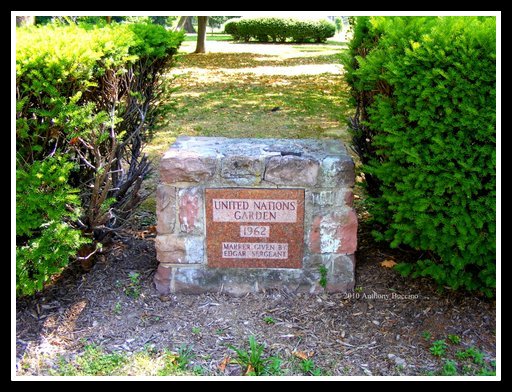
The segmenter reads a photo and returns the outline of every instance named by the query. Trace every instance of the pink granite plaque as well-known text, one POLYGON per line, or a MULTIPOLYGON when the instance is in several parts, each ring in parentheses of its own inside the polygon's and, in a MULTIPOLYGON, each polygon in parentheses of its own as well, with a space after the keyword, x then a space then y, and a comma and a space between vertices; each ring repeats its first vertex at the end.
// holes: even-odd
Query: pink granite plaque
POLYGON ((209 267, 238 268, 301 268, 302 264, 304 235, 304 189, 262 189, 222 188, 222 189, 205 189, 207 260, 209 267))

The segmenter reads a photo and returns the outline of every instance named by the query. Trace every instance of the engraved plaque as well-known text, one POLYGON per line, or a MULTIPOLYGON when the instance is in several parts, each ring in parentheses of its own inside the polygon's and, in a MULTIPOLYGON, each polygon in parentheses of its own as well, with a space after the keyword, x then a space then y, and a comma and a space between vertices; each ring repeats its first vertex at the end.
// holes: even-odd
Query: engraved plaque
POLYGON ((257 189, 235 188, 211 188, 205 190, 207 261, 209 267, 240 268, 302 268, 304 232, 304 189, 257 189))

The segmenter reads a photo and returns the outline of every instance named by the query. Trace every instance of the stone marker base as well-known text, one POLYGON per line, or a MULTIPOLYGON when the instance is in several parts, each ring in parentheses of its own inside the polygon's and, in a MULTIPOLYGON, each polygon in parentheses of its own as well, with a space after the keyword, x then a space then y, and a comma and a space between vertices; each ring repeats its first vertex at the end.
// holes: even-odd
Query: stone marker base
POLYGON ((239 296, 247 293, 279 288, 289 292, 306 292, 310 293, 331 292, 343 292, 352 291, 354 287, 354 274, 355 260, 353 255, 338 255, 337 257, 327 256, 320 259, 316 267, 298 269, 270 268, 266 269, 258 268, 228 268, 224 269, 193 266, 168 266, 164 264, 159 265, 154 281, 158 292, 165 294, 172 292, 195 294, 214 292, 226 293, 239 296), (320 283, 322 278, 320 271, 320 265, 325 265, 327 270, 325 275, 326 287, 322 287, 320 283))
MULTIPOLYGON (((164 295, 173 292, 196 294, 207 292, 223 292, 236 295, 276 288, 294 292, 347 292, 354 288, 355 253, 357 242, 357 217, 352 207, 354 178, 354 164, 341 142, 334 140, 236 139, 197 137, 179 137, 162 159, 160 166, 160 183, 157 189, 157 234, 156 242, 157 258, 160 263, 154 279, 157 290, 164 295), (253 199, 272 201, 283 199, 278 203, 257 203, 275 208, 292 205, 298 212, 280 212, 268 210, 261 214, 248 215, 247 211, 213 211, 211 205, 206 208, 205 189, 220 189, 215 194, 218 200, 224 188, 227 195, 240 193, 240 198, 249 202, 253 199), (275 257, 276 252, 261 252, 252 258, 248 254, 235 260, 221 248, 233 243, 246 244, 250 252, 255 247, 285 244, 286 251, 275 257), (289 203, 292 192, 267 192, 266 189, 297 189, 305 197, 289 203), (251 231, 257 226, 264 229, 251 236, 259 238, 247 238, 242 226, 250 226, 251 231), (254 216, 256 221, 235 221, 241 216, 254 216), (258 189, 254 197, 248 196, 251 189, 258 189)), ((244 206, 239 202, 225 205, 244 206)), ((234 200, 229 195, 224 200, 234 200)))

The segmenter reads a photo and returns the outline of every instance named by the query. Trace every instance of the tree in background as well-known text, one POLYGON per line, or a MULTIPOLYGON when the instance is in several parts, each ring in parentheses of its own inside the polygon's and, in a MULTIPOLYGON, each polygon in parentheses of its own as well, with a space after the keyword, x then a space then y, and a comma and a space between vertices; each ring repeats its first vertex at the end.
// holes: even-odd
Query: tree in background
POLYGON ((173 27, 177 22, 179 18, 179 16, 166 16, 166 21, 165 26, 169 27, 173 27))
POLYGON ((16 16, 16 26, 18 27, 31 25, 35 24, 35 16, 16 16))
POLYGON ((341 17, 337 16, 338 17, 335 17, 334 21, 336 28, 336 32, 339 33, 342 31, 343 27, 343 22, 341 17))
POLYGON ((209 16, 208 19, 208 25, 212 30, 212 35, 213 33, 214 28, 220 28, 223 24, 223 23, 232 18, 235 18, 231 16, 209 16))
POLYGON ((209 16, 198 16, 198 31, 196 49, 194 53, 205 53, 205 49, 206 29, 209 16))
POLYGON ((166 16, 149 16, 150 19, 153 24, 157 24, 162 26, 166 26, 168 21, 168 17, 166 16))
POLYGON ((192 16, 181 16, 179 21, 175 30, 178 31, 183 29, 188 33, 196 33, 196 32, 192 23, 192 16))
POLYGON ((94 24, 99 25, 110 24, 114 22, 121 23, 125 22, 128 23, 143 23, 160 25, 166 27, 171 27, 177 24, 179 16, 34 16, 32 17, 17 17, 17 26, 24 22, 18 20, 18 18, 34 18, 35 22, 31 24, 42 25, 50 23, 71 24, 94 24))

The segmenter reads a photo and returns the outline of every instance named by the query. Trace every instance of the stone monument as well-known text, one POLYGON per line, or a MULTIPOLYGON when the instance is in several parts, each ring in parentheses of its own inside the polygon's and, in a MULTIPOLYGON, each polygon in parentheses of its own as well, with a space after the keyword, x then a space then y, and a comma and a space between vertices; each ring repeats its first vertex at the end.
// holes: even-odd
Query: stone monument
POLYGON ((157 226, 156 249, 159 266, 154 279, 157 290, 162 294, 173 292, 189 293, 224 292, 237 295, 275 288, 313 293, 322 291, 341 292, 352 290, 354 286, 355 253, 357 241, 357 218, 353 207, 354 163, 342 143, 336 140, 317 139, 240 139, 197 137, 179 137, 163 157, 160 164, 160 183, 157 189, 157 226))

